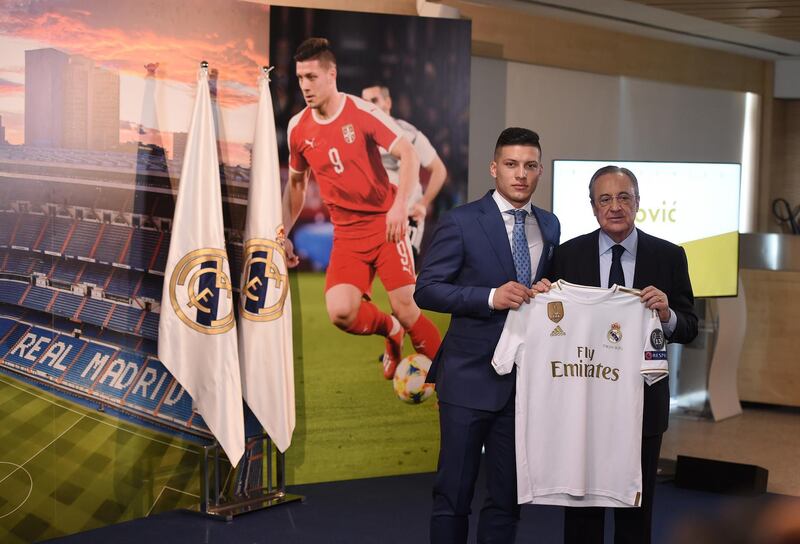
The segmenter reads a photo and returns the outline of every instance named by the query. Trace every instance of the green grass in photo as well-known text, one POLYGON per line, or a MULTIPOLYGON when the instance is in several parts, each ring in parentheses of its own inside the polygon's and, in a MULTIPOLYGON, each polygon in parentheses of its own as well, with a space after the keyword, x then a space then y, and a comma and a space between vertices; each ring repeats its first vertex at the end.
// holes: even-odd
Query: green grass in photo
MULTIPOLYGON (((439 442, 438 415, 435 396, 418 405, 404 403, 394 393, 391 380, 384 380, 378 357, 384 351, 384 339, 379 336, 358 336, 344 333, 329 322, 324 299, 324 273, 298 273, 293 279, 292 287, 295 301, 295 355, 297 426, 291 447, 287 453, 288 482, 296 484, 425 472, 435 470, 439 442)), ((390 311, 387 295, 379 281, 374 281, 372 299, 383 311, 390 311)), ((443 332, 450 318, 444 314, 426 313, 443 332)), ((406 336, 404 347, 404 355, 414 353, 410 341, 406 336)))

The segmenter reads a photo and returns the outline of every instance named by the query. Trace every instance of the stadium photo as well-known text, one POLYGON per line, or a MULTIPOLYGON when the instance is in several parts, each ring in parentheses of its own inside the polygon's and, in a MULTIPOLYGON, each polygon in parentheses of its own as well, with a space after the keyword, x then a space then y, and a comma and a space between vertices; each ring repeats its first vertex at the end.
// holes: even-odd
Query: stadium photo
MULTIPOLYGON (((7 437, 0 447, 0 514, 4 541, 24 542, 57 536, 178 508, 199 508, 202 448, 214 439, 189 395, 158 358, 158 335, 163 285, 188 129, 165 104, 180 99, 181 108, 188 109, 194 88, 172 82, 169 58, 112 69, 96 49, 92 57, 80 56, 80 42, 71 47, 57 34, 37 47, 18 50, 25 75, 23 115, 0 111, 5 123, 0 158, 0 382, 7 437), (54 100, 52 93, 69 93, 69 101, 54 100)), ((393 381, 382 374, 382 338, 348 336, 331 324, 324 303, 326 253, 331 252, 328 213, 313 185, 294 238, 304 256, 300 271, 292 273, 297 428, 284 468, 288 484, 432 471, 438 434, 433 386, 423 384, 430 361, 405 341, 400 371, 393 381)), ((220 171, 226 243, 232 278, 241 278, 244 225, 250 176, 250 153, 239 111, 253 111, 255 98, 245 89, 257 78, 234 85, 226 78, 243 77, 210 58, 212 100, 225 125, 220 124, 220 171)), ((440 194, 429 206, 427 237, 439 213, 465 198, 466 161, 455 159, 466 152, 465 132, 433 132, 428 110, 419 107, 418 125, 431 133, 431 142, 451 168, 440 194)), ((402 111, 409 112, 407 85, 386 73, 402 111)), ((400 18, 409 28, 451 28, 451 23, 400 18)), ((380 281, 372 286, 371 301, 388 310, 390 301, 380 281)), ((266 26, 268 9, 253 4, 247 34, 259 19, 266 26)), ((373 84, 378 65, 361 66, 358 84, 373 84)), ((457 25, 447 57, 469 38, 462 25, 457 25)), ((280 153, 286 151, 284 112, 276 111, 280 153)), ((432 80, 416 87, 418 99, 441 93, 432 80)), ((296 90, 280 86, 273 93, 293 96, 286 112, 298 109, 296 90)), ((426 314, 439 332, 447 327, 447 315, 426 314)), ((230 472, 223 466, 224 485, 240 480, 243 472, 230 472)), ((215 10, 198 14, 203 26, 221 13, 215 10)), ((88 13, 82 23, 106 31, 88 13)), ((360 93, 352 79, 343 80, 348 92, 360 93)), ((19 28, 7 28, 7 42, 19 28)), ((465 89, 468 70, 459 75, 465 89)), ((281 11, 278 18, 299 16, 281 11)), ((250 418, 247 430, 258 432, 250 418)), ((17 14, 21 25, 29 13, 17 14)), ((267 46, 263 33, 256 42, 267 46)))

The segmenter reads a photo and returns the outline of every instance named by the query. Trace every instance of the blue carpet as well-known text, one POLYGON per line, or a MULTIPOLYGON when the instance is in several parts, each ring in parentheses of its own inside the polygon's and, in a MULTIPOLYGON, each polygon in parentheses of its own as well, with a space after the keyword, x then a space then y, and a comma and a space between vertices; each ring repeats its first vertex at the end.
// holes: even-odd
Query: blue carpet
MULTIPOLYGON (((428 542, 427 526, 431 503, 432 474, 412 475, 297 486, 293 486, 287 491, 306 496, 305 500, 243 515, 229 523, 213 520, 192 512, 174 511, 49 541, 60 544, 82 544, 102 542, 115 544, 196 543, 352 544, 356 543, 403 544, 428 542)), ((750 500, 676 488, 670 483, 658 483, 656 495, 653 544, 667 544, 672 542, 671 536, 680 524, 693 519, 713 519, 725 510, 750 500)), ((523 510, 516 542, 528 544, 561 542, 563 511, 560 507, 526 506, 523 510)), ((475 513, 483 502, 483 482, 479 482, 473 507, 475 513)), ((474 542, 476 519, 472 519, 470 542, 474 542)), ((607 521, 607 540, 613 523, 607 521)))

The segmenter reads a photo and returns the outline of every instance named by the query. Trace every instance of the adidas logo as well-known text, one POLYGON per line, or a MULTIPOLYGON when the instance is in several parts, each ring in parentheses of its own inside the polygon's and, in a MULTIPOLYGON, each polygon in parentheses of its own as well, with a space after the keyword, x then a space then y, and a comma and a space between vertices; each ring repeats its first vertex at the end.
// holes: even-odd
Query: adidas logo
POLYGON ((560 326, 556 326, 556 327, 550 334, 550 336, 565 336, 566 334, 561 328, 560 326))

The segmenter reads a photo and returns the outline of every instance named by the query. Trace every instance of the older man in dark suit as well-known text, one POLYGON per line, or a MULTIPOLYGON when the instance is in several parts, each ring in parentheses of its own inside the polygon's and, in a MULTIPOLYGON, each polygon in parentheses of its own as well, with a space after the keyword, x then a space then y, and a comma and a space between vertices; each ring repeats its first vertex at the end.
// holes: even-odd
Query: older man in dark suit
MULTIPOLYGON (((612 165, 600 169, 592 177, 589 187, 590 202, 600 229, 570 240, 556 249, 549 277, 583 285, 609 287, 614 284, 641 289, 641 299, 646 306, 657 311, 666 337, 670 342, 689 343, 697 334, 697 318, 693 306, 693 295, 685 252, 682 248, 665 240, 649 235, 634 226, 640 198, 637 178, 630 170, 612 165)), ((641 456, 643 501, 640 508, 615 508, 615 544, 646 544, 650 542, 653 499, 662 436, 668 426, 669 406, 668 380, 661 380, 650 386, 645 385, 641 456)), ((604 532, 604 509, 592 507, 581 508, 567 507, 565 517, 565 544, 602 544, 604 532)), ((535 288, 546 289, 549 282, 543 279, 535 288)))
POLYGON ((546 274, 560 235, 560 225, 554 215, 531 204, 531 198, 542 172, 540 139, 535 132, 521 128, 507 128, 499 136, 490 169, 496 188, 480 199, 455 209, 441 218, 417 280, 415 298, 419 307, 452 314, 450 326, 430 369, 429 377, 435 379, 439 405, 441 439, 430 529, 431 544, 458 544, 467 542, 468 515, 481 458, 481 449, 485 449, 488 496, 479 518, 477 539, 479 543, 513 543, 519 512, 516 489, 514 424, 515 372, 500 377, 493 369, 491 360, 509 309, 517 308, 532 297, 531 283, 546 274))

